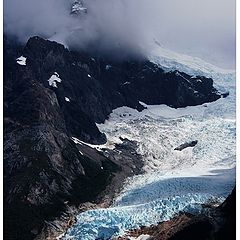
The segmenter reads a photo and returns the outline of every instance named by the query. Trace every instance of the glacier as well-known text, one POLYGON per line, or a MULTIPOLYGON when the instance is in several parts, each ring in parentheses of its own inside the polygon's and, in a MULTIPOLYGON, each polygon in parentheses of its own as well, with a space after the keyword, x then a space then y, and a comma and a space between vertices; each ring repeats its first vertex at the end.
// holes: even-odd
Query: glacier
POLYGON ((122 235, 128 230, 142 226, 147 226, 168 220, 180 212, 199 213, 203 210, 202 204, 211 203, 220 204, 228 196, 235 184, 235 162, 236 132, 235 99, 236 95, 235 88, 235 72, 230 70, 223 70, 199 59, 175 53, 160 47, 148 58, 153 62, 164 68, 165 72, 175 70, 182 71, 195 76, 200 75, 213 78, 215 86, 220 92, 228 91, 230 95, 225 98, 221 98, 215 102, 202 104, 202 105, 176 109, 171 108, 165 105, 148 105, 138 100, 147 108, 141 112, 127 107, 116 108, 105 123, 98 125, 99 129, 107 135, 108 141, 106 148, 110 143, 119 142, 119 136, 138 141, 138 151, 144 158, 144 173, 127 179, 121 192, 114 200, 113 204, 109 208, 89 210, 78 215, 76 224, 69 229, 63 238, 68 239, 90 240, 99 239, 110 239, 116 236, 122 235), (173 149, 186 141, 199 140, 194 148, 187 148, 181 151, 177 151, 173 149))

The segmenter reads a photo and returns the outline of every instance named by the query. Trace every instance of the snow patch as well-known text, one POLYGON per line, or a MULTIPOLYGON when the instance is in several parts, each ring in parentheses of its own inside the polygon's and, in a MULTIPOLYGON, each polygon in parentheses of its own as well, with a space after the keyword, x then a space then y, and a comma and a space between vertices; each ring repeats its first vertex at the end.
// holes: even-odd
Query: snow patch
POLYGON ((82 155, 85 155, 80 151, 79 149, 79 153, 82 155))
POLYGON ((93 148, 94 148, 99 151, 102 151, 102 149, 113 149, 115 148, 115 144, 118 143, 122 143, 122 141, 118 138, 119 139, 115 138, 114 139, 112 142, 111 140, 106 143, 107 144, 96 145, 87 143, 78 139, 79 138, 73 137, 72 136, 72 140, 73 140, 75 144, 85 145, 90 147, 93 148))
POLYGON ((57 82, 60 83, 63 81, 61 80, 58 73, 57 72, 53 72, 55 73, 50 77, 48 81, 50 86, 57 88, 57 82))
POLYGON ((63 239, 63 238, 65 234, 66 233, 64 233, 60 234, 60 235, 56 237, 56 240, 60 240, 63 239))
POLYGON ((20 56, 20 57, 16 59, 17 63, 20 65, 25 66, 26 64, 26 62, 27 58, 23 56, 20 56))
POLYGON ((68 102, 70 102, 70 99, 67 97, 65 97, 65 101, 68 102))
POLYGON ((135 238, 136 237, 128 237, 129 240, 146 240, 150 239, 151 236, 149 235, 143 234, 139 236, 135 238))

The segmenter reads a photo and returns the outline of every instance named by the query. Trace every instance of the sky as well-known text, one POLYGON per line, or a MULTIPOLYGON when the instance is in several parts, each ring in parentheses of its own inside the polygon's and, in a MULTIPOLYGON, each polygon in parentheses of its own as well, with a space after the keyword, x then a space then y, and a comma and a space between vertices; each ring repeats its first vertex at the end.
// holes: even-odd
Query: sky
POLYGON ((235 68, 235 0, 133 0, 84 0, 84 4, 88 9, 87 15, 83 17, 74 17, 69 14, 73 0, 4 0, 4 32, 17 37, 20 41, 25 42, 30 36, 37 35, 47 38, 56 40, 74 48, 82 49, 99 53, 108 53, 114 56, 124 56, 130 54, 139 54, 147 55, 152 48, 155 40, 162 46, 178 52, 200 57, 207 61, 224 68, 235 68))

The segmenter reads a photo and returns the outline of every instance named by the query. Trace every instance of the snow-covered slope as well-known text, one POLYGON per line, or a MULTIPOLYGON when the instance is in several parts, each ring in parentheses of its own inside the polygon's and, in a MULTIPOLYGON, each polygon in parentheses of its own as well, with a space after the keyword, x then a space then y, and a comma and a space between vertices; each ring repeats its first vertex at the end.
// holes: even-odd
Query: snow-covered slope
POLYGON ((193 57, 188 55, 180 54, 178 53, 162 47, 156 44, 152 51, 149 55, 149 60, 158 64, 165 68, 167 70, 178 70, 193 75, 202 75, 215 78, 215 80, 223 77, 226 78, 226 76, 230 76, 235 74, 234 70, 223 69, 206 62, 201 59, 197 57, 193 57))
POLYGON ((220 203, 231 191, 235 183, 235 95, 235 73, 217 68, 199 59, 181 55, 159 48, 154 55, 149 56, 150 60, 164 67, 166 71, 177 70, 194 75, 202 75, 213 78, 217 87, 221 91, 229 91, 229 96, 222 98, 215 102, 192 107, 188 107, 180 109, 173 109, 165 105, 155 106, 144 105, 148 108, 141 112, 125 107, 114 110, 109 119, 99 127, 107 136, 110 142, 121 136, 138 141, 138 152, 144 156, 145 161, 144 174, 127 179, 125 186, 121 193, 116 199, 112 207, 107 209, 98 209, 85 212, 79 215, 77 223, 67 232, 65 239, 82 239, 86 240, 101 239, 108 239, 112 236, 120 234, 129 229, 138 227, 142 225, 151 225, 170 218, 180 211, 195 212, 201 211, 201 204, 211 201, 220 203), (198 140, 197 145, 193 148, 187 148, 182 151, 175 151, 174 148, 187 141, 198 140))

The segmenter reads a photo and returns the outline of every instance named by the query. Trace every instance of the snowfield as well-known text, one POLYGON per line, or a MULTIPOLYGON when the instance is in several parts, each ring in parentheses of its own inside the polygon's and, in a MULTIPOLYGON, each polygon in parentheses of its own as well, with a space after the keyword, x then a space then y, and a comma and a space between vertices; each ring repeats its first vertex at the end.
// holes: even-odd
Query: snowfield
POLYGON ((126 180, 123 190, 116 198, 113 205, 106 209, 97 209, 84 212, 77 216, 77 222, 66 234, 64 239, 94 240, 99 239, 110 239, 114 236, 122 235, 125 231, 142 226, 146 226, 170 219, 176 214, 182 211, 193 213, 201 212, 203 203, 211 203, 220 204, 232 190, 235 184, 235 151, 236 141, 235 136, 236 132, 235 111, 235 72, 222 70, 197 58, 181 55, 159 48, 156 55, 150 56, 150 60, 164 67, 165 71, 180 70, 192 75, 202 75, 213 78, 215 85, 219 91, 229 91, 229 96, 220 99, 212 103, 206 103, 202 105, 176 109, 171 108, 165 105, 149 106, 141 102, 140 103, 148 108, 140 112, 127 107, 122 107, 114 110, 110 117, 105 123, 98 126, 102 132, 106 133, 109 142, 115 142, 120 136, 138 141, 138 151, 145 159, 144 174, 135 176, 126 180), (178 151, 173 149, 181 144, 194 140, 198 140, 197 146, 178 151))

